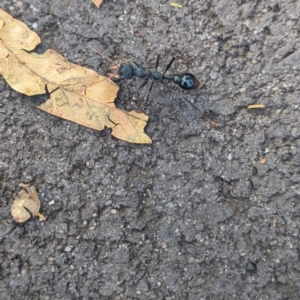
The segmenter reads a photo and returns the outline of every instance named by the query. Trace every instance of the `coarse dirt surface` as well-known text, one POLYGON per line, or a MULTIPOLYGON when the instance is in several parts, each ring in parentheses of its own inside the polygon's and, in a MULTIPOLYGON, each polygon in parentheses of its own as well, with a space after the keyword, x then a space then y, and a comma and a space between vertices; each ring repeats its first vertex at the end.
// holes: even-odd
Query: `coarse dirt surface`
MULTIPOLYGON (((231 299, 300 299, 299 221, 300 205, 300 122, 299 113, 300 90, 300 1, 182 0, 183 8, 172 7, 169 1, 104 1, 99 10, 89 1, 69 0, 1 0, 0 8, 22 21, 41 36, 42 44, 36 49, 40 54, 51 48, 65 56, 70 61, 95 70, 103 75, 111 64, 87 47, 92 46, 116 61, 134 61, 153 70, 157 54, 161 53, 160 71, 164 69, 172 57, 177 57, 169 73, 192 72, 202 81, 203 88, 192 92, 179 91, 172 83, 166 83, 179 92, 175 96, 161 85, 155 84, 145 111, 150 117, 146 132, 153 140, 153 145, 134 145, 112 138, 109 130, 98 132, 47 114, 37 109, 36 105, 46 100, 48 96, 27 97, 12 90, 0 77, 0 299, 85 299, 164 299, 168 300, 231 299), (48 218, 43 223, 34 217, 22 225, 12 221, 10 210, 19 182, 32 184, 38 189, 41 201, 41 212, 48 218), (212 128, 185 99, 189 99, 222 126, 212 128), (247 104, 265 104, 265 109, 247 109, 247 104)), ((118 82, 120 90, 116 105, 127 110, 138 109, 139 98, 146 96, 149 85, 138 93, 139 79, 118 82)))

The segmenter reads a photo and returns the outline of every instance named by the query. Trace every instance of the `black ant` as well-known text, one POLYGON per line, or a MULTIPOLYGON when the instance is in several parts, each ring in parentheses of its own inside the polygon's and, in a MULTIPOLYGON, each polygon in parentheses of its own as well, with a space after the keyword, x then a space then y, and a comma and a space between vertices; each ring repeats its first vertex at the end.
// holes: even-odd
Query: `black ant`
MULTIPOLYGON (((154 82, 158 82, 167 88, 172 93, 179 94, 177 92, 165 84, 165 80, 173 81, 173 83, 177 84, 181 88, 185 90, 193 90, 198 88, 201 86, 200 82, 194 75, 190 73, 186 73, 171 75, 164 75, 169 70, 175 59, 174 56, 167 66, 163 73, 157 71, 160 55, 157 55, 156 63, 154 72, 144 68, 135 62, 136 68, 130 63, 121 64, 120 66, 115 64, 112 60, 90 46, 89 46, 92 50, 96 52, 106 59, 110 61, 114 66, 110 67, 109 70, 118 69, 118 74, 108 73, 108 78, 115 78, 129 80, 133 78, 134 76, 141 79, 145 79, 139 89, 143 88, 147 83, 150 78, 152 81, 144 105, 146 104, 149 98, 154 82)), ((198 108, 190 101, 186 98, 183 99, 200 112, 201 116, 213 126, 217 126, 219 125, 208 117, 198 108)))
POLYGON ((132 64, 122 64, 119 71, 121 78, 126 79, 131 79, 135 76, 142 79, 146 78, 145 82, 139 87, 141 88, 147 83, 149 79, 153 79, 152 85, 156 81, 164 84, 162 80, 171 80, 178 85, 183 89, 187 90, 191 90, 195 89, 199 86, 199 82, 193 74, 189 73, 185 73, 173 75, 164 75, 169 69, 175 60, 174 56, 165 69, 164 73, 158 72, 157 69, 159 62, 159 54, 156 61, 156 67, 154 72, 146 69, 135 62, 137 68, 133 68, 132 64))
MULTIPOLYGON (((169 70, 175 59, 174 56, 167 66, 163 73, 157 71, 160 55, 157 55, 155 71, 153 72, 145 68, 134 62, 137 68, 133 68, 132 64, 121 64, 119 70, 119 74, 121 78, 126 79, 131 79, 135 76, 141 79, 146 79, 143 83, 139 88, 139 89, 145 86, 150 78, 152 81, 144 105, 147 103, 150 94, 152 90, 153 85, 155 81, 163 85, 170 91, 174 93, 178 93, 172 89, 164 83, 164 80, 171 80, 181 88, 185 90, 192 90, 198 88, 200 85, 200 83, 193 74, 189 73, 185 73, 173 75, 164 75, 169 70)), ((187 101, 195 108, 198 110, 191 102, 187 101)))

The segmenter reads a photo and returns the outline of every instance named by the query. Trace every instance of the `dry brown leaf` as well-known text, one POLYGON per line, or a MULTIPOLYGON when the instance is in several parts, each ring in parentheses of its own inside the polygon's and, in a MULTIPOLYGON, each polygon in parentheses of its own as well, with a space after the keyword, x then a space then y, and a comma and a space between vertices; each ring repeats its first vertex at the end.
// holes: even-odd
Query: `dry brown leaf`
POLYGON ((23 49, 29 51, 33 50, 41 41, 38 35, 34 32, 29 29, 25 24, 20 21, 15 19, 4 11, 0 9, 0 39, 8 48, 13 49, 23 49))
POLYGON ((68 62, 63 56, 52 50, 48 50, 42 55, 27 52, 35 47, 40 41, 37 35, 31 31, 22 23, 14 19, 6 13, 0 10, 0 72, 12 88, 29 96, 39 94, 44 94, 47 90, 50 94, 50 99, 37 108, 60 117, 97 130, 102 130, 107 127, 112 129, 112 135, 120 139, 133 143, 140 143, 144 144, 151 143, 151 139, 143 132, 148 119, 147 115, 132 111, 126 112, 115 107, 114 103, 119 87, 109 79, 98 74, 92 70, 68 62), (23 37, 22 43, 18 44, 23 37), (12 34, 16 31, 16 35, 12 34))
POLYGON ((17 195, 14 195, 15 199, 12 205, 11 209, 11 213, 13 217, 14 221, 19 222, 17 223, 22 223, 28 220, 31 216, 29 212, 30 210, 31 214, 40 218, 40 220, 46 220, 46 219, 43 215, 39 213, 40 207, 40 202, 37 191, 36 190, 34 186, 31 186, 26 184, 20 183, 19 186, 23 188, 17 195))
POLYGON ((92 0, 92 1, 95 5, 98 9, 99 8, 103 1, 104 0, 92 0))

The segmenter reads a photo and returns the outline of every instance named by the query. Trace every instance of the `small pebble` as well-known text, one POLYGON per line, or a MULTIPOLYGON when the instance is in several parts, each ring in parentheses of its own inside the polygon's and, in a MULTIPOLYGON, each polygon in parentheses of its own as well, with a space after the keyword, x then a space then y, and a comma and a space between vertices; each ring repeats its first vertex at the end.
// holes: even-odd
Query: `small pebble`
POLYGON ((70 246, 66 246, 68 247, 65 247, 64 251, 66 252, 70 252, 72 248, 70 246))
POLYGON ((279 282, 283 284, 287 283, 286 282, 286 277, 284 276, 280 276, 277 278, 278 282, 279 282))
POLYGON ((290 15, 290 19, 292 20, 296 20, 295 21, 299 19, 299 15, 297 13, 293 13, 290 15))
POLYGON ((211 71, 209 75, 211 79, 216 79, 218 77, 218 73, 213 71, 212 72, 211 71))
POLYGON ((163 211, 163 207, 161 206, 156 206, 155 208, 158 213, 161 213, 163 211))

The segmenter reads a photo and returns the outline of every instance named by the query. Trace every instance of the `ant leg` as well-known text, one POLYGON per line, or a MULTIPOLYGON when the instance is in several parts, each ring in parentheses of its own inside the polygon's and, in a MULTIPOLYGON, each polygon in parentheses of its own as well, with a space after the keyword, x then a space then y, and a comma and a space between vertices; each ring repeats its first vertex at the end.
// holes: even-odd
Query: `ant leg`
POLYGON ((157 56, 155 68, 155 71, 157 71, 158 66, 160 57, 159 53, 157 56))
MULTIPOLYGON (((146 80, 142 83, 143 84, 138 87, 139 90, 143 88, 147 83, 149 79, 149 78, 150 77, 146 78, 146 80)), ((141 98, 138 92, 138 106, 141 107, 141 101, 142 103, 141 98)), ((144 106, 146 105, 143 105, 143 109, 144 111, 144 106)))
POLYGON ((148 93, 143 105, 143 110, 144 112, 147 103, 149 99, 149 97, 151 93, 154 82, 153 80, 148 91, 148 93))
MULTIPOLYGON (((154 83, 154 82, 153 80, 148 91, 148 93, 143 105, 143 109, 142 109, 144 112, 147 103, 149 99, 154 83)), ((155 68, 155 70, 156 72, 159 64, 160 54, 157 55, 157 56, 155 68)), ((149 79, 149 77, 146 78, 146 79, 138 89, 140 89, 144 87, 147 83, 149 79)), ((138 68, 139 67, 141 66, 135 62, 134 62, 138 68)), ((140 98, 139 99, 140 101, 140 98)))
POLYGON ((147 83, 149 78, 148 78, 142 83, 143 84, 139 86, 138 89, 142 89, 147 83))
POLYGON ((168 86, 163 82, 161 81, 157 81, 169 90, 169 91, 175 94, 180 94, 177 92, 173 89, 168 86))
MULTIPOLYGON (((201 110, 197 107, 190 101, 186 99, 183 99, 187 102, 195 109, 200 112, 201 116, 204 117, 205 117, 202 110, 201 110)), ((180 94, 162 82, 159 82, 164 86, 171 92, 178 95, 180 94)))
MULTIPOLYGON (((139 94, 139 92, 137 92, 138 96, 138 105, 139 109, 141 106, 142 100, 139 94)), ((146 78, 146 80, 142 83, 143 84, 139 86, 138 89, 140 89, 144 87, 147 83, 149 79, 150 78, 146 78)), ((143 111, 144 109, 144 104, 143 106, 143 111)))
POLYGON ((142 100, 138 91, 137 90, 137 95, 138 103, 137 103, 139 110, 141 107, 142 100))
MULTIPOLYGON (((186 98, 182 98, 188 103, 195 109, 199 112, 202 118, 213 126, 215 127, 219 127, 220 125, 216 122, 214 121, 204 114, 204 112, 197 107, 197 106, 187 99, 186 98)), ((160 83, 168 89, 169 91, 178 95, 179 93, 174 90, 166 85, 166 84, 160 81, 157 81, 160 83)))
POLYGON ((148 91, 148 94, 146 98, 145 103, 146 104, 149 99, 150 93, 151 95, 152 88, 154 84, 154 82, 153 80, 148 91))
POLYGON ((174 56, 167 66, 163 74, 165 74, 169 69, 173 63, 175 59, 175 58, 174 56))

